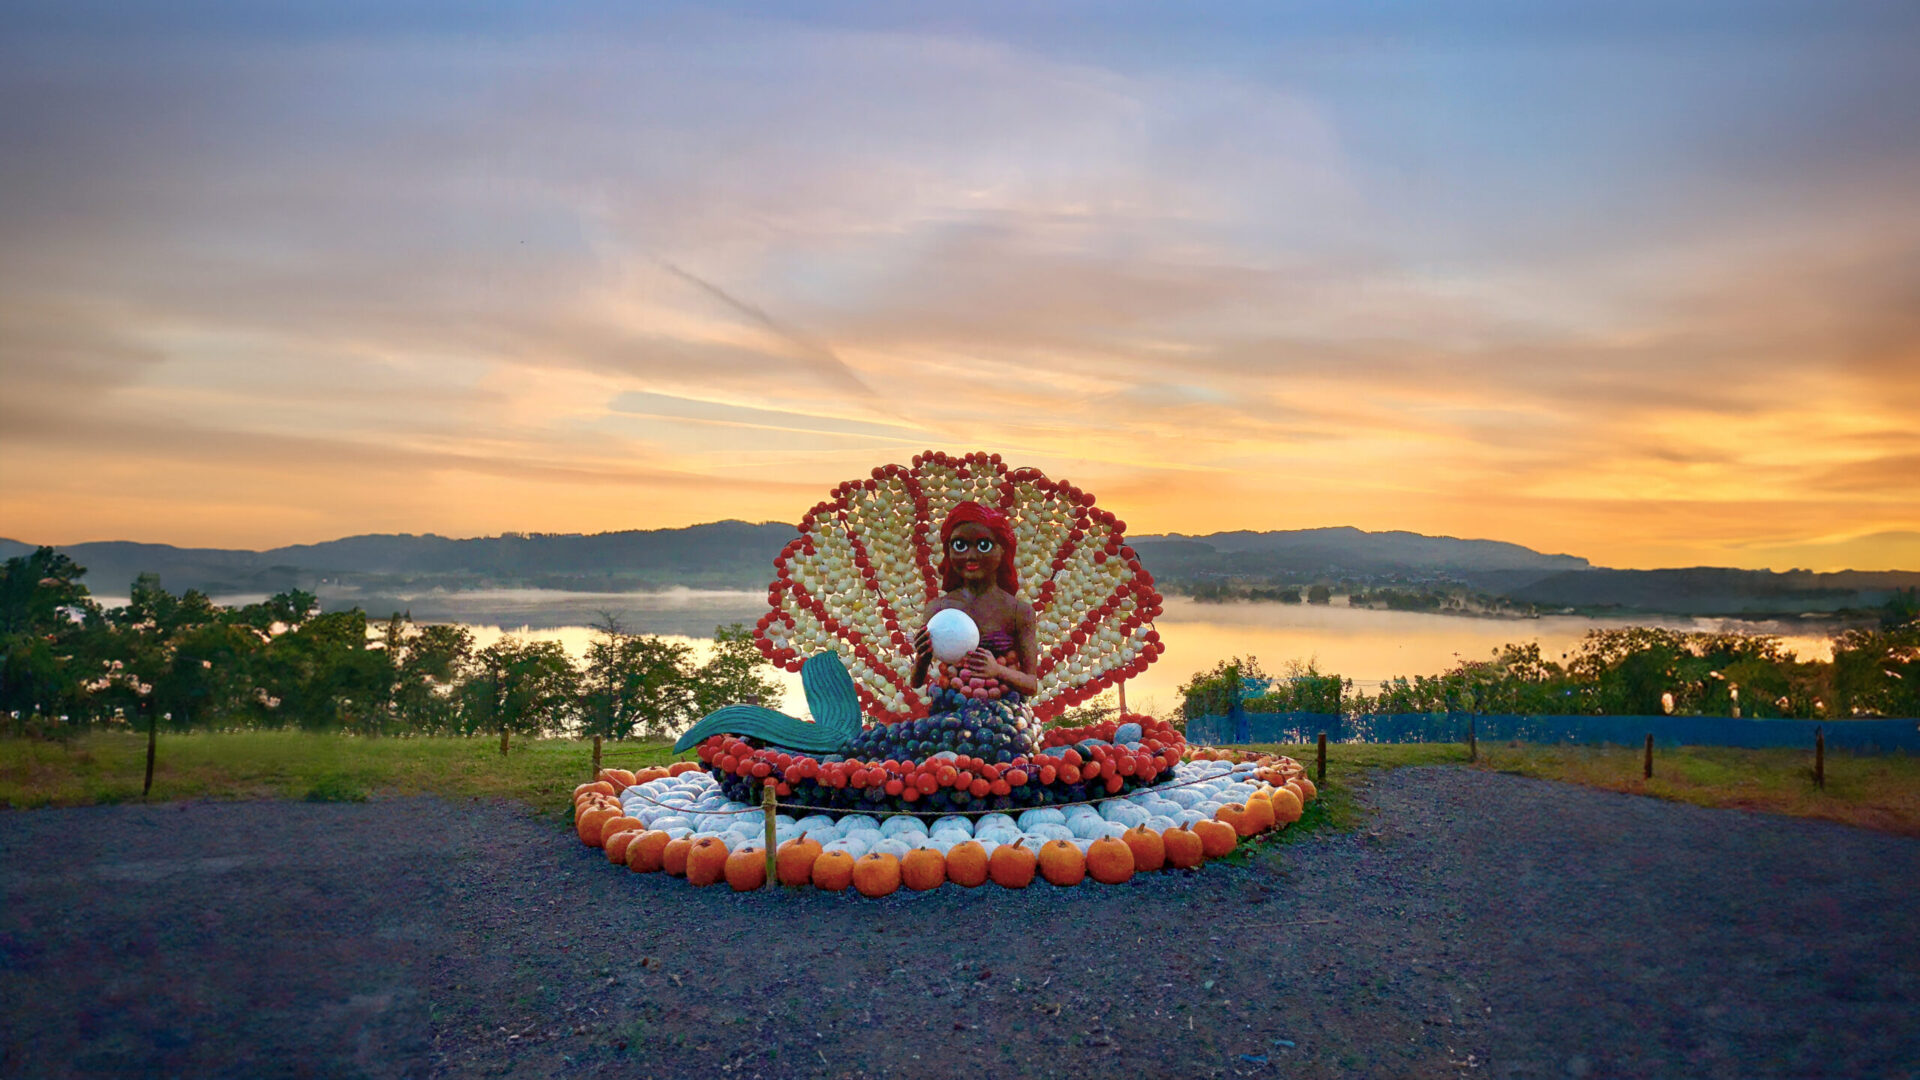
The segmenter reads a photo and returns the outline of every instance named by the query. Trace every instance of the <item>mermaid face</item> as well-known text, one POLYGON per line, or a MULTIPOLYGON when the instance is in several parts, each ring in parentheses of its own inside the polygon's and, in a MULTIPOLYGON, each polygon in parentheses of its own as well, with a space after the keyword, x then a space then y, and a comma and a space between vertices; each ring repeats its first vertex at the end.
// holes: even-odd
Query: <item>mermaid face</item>
POLYGON ((964 581, 971 585, 991 585, 995 583, 1000 563, 1004 555, 1003 546, 991 528, 976 522, 968 522, 955 527, 947 542, 946 557, 964 581))

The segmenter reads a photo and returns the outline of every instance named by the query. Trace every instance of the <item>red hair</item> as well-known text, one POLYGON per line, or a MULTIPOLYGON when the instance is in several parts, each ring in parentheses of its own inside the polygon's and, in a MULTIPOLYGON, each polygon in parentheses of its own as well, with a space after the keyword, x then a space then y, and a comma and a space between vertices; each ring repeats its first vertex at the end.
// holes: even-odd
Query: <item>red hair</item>
POLYGON ((954 507, 941 526, 941 560, 939 564, 942 592, 950 592, 961 587, 962 579, 958 569, 953 565, 950 541, 956 528, 962 524, 975 523, 988 528, 1001 548, 1002 557, 997 570, 996 583, 1009 594, 1017 593, 1018 579, 1015 564, 1016 547, 1010 520, 1006 514, 973 501, 965 501, 954 507))

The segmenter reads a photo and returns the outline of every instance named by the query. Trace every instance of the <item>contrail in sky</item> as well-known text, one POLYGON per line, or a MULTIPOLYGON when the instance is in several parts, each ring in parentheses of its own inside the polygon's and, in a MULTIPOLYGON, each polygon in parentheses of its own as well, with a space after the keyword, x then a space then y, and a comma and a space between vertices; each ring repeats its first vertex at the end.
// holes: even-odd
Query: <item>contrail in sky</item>
POLYGON ((686 271, 673 263, 662 260, 659 264, 670 273, 705 292, 725 305, 793 345, 819 374, 881 407, 881 411, 891 413, 885 406, 883 398, 860 378, 854 370, 825 345, 810 339, 784 325, 760 308, 736 297, 708 281, 686 271))

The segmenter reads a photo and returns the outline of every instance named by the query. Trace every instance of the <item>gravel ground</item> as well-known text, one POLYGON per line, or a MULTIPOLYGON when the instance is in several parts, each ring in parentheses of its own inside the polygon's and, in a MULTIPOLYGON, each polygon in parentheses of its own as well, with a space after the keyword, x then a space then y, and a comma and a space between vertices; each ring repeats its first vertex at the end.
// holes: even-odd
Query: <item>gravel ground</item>
POLYGON ((0 814, 0 1076, 969 1077, 1059 1076, 1920 1077, 1920 841, 1824 823, 1692 807, 1453 767, 1383 772, 1362 797, 1378 811, 1358 834, 1289 845, 1244 866, 1141 878, 1125 887, 942 890, 870 901, 848 894, 739 895, 612 867, 557 823, 511 807, 401 799, 354 805, 198 803, 0 814))

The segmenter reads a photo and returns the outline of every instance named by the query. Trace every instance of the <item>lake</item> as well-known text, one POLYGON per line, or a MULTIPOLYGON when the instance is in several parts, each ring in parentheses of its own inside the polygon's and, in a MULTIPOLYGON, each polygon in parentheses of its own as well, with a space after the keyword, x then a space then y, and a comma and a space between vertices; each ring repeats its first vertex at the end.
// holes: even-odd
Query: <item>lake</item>
MULTIPOLYGON (((1314 661, 1322 672, 1341 674, 1369 693, 1393 676, 1439 673, 1463 659, 1484 659, 1501 644, 1538 641, 1544 654, 1557 660, 1592 630, 1640 625, 1687 631, 1739 631, 1777 635, 1803 659, 1831 659, 1831 643, 1824 626, 1678 617, 1598 618, 1553 615, 1534 619, 1477 618, 1320 605, 1261 602, 1206 604, 1171 596, 1156 624, 1168 650, 1147 672, 1126 684, 1129 707, 1162 714, 1178 702, 1177 688, 1194 674, 1233 656, 1255 656, 1270 674, 1282 674, 1289 660, 1314 661)), ((704 657, 715 626, 737 622, 752 625, 767 608, 764 592, 676 589, 645 593, 581 593, 523 589, 421 594, 392 601, 366 598, 363 605, 375 619, 397 606, 421 622, 458 622, 469 626, 482 646, 508 634, 560 642, 578 658, 596 633, 591 625, 610 613, 630 632, 656 634, 683 641, 704 657)), ((798 675, 781 672, 788 689, 785 711, 805 714, 798 675)), ((348 598, 328 597, 330 607, 348 598)))

